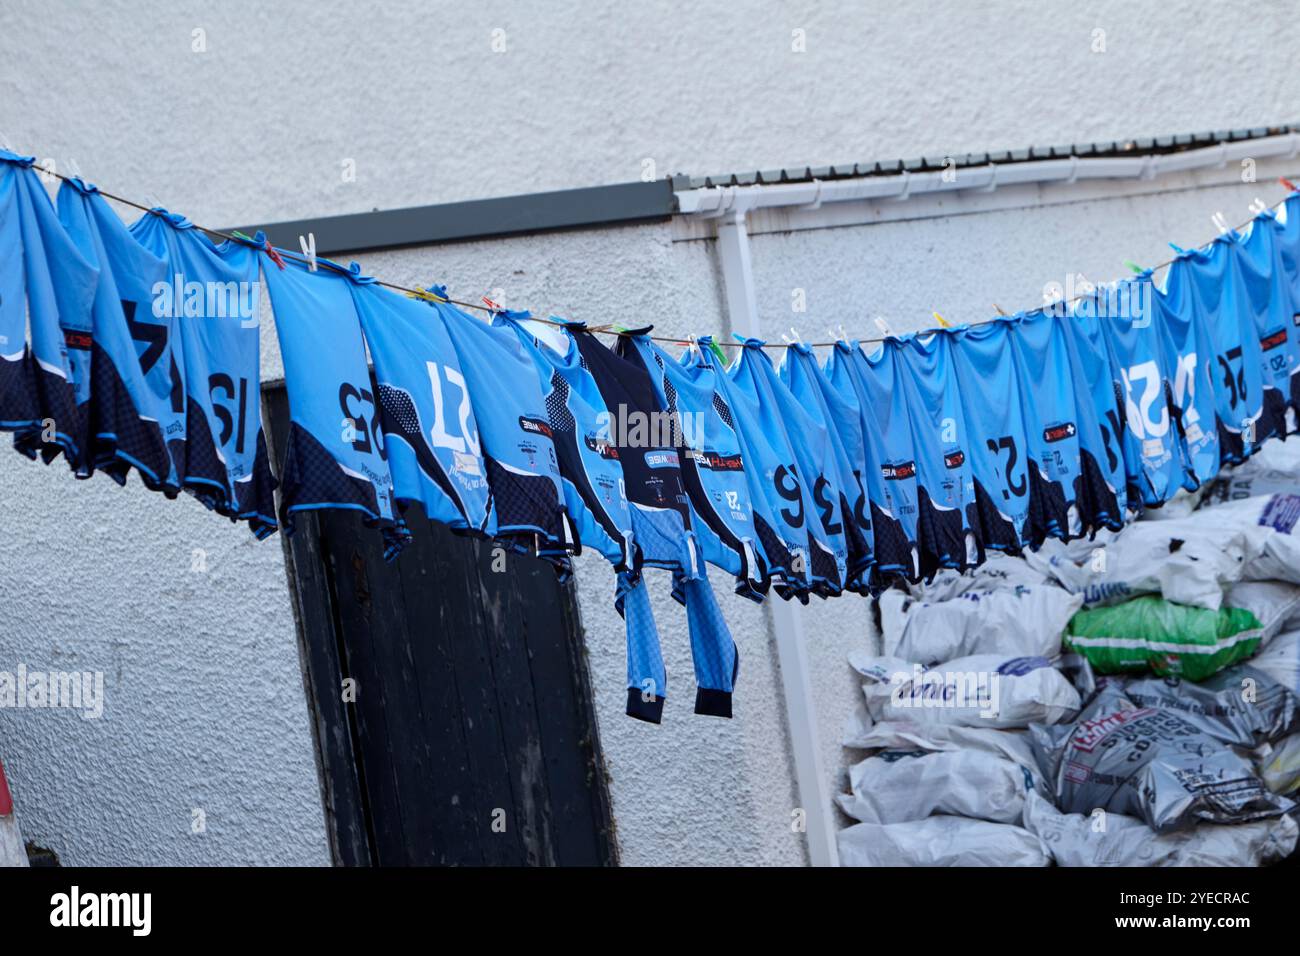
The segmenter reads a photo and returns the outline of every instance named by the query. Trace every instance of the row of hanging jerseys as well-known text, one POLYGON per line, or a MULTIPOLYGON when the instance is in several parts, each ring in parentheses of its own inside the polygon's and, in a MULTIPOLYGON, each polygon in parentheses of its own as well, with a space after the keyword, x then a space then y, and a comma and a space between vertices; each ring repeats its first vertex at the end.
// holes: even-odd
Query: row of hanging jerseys
POLYGON ((872 348, 841 340, 821 364, 807 345, 790 344, 776 364, 758 339, 743 339, 731 363, 706 336, 673 358, 643 329, 623 331, 609 348, 581 323, 541 324, 524 312, 495 311, 486 322, 454 307, 436 285, 422 299, 396 294, 351 267, 286 259, 261 238, 216 243, 184 218, 157 208, 127 228, 91 184, 65 180, 52 203, 29 159, 0 151, 0 424, 29 458, 64 459, 80 478, 101 470, 122 484, 130 472, 170 498, 184 491, 263 537, 312 509, 350 509, 381 535, 391 558, 409 537, 410 505, 451 528, 551 562, 562 576, 584 547, 608 559, 627 633, 627 714, 658 723, 667 697, 667 677, 643 571, 664 569, 687 618, 700 714, 730 717, 739 656, 706 576, 709 564, 734 578, 735 592, 756 601, 873 593, 893 583, 978 564, 989 550, 1011 552, 1114 527, 1246 458, 1265 440, 1295 431, 1300 393, 1300 193, 1247 229, 1178 255, 1160 287, 1148 273, 1097 290, 1080 301, 941 331, 892 337, 872 348), (273 478, 260 416, 259 276, 267 286, 282 355, 291 418, 284 456, 273 478))

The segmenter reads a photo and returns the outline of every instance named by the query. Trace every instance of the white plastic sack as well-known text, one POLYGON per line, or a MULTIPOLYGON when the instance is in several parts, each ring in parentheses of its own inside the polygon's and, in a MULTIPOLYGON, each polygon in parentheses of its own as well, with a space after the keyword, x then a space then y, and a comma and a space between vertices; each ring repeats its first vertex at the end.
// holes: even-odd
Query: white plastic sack
POLYGON ((994 551, 989 552, 984 563, 962 572, 946 568, 937 572, 932 580, 908 584, 908 592, 919 600, 934 602, 948 600, 973 589, 985 591, 1013 590, 1019 587, 1036 587, 1052 583, 1049 578, 1021 557, 994 551))
POLYGON ((878 598, 884 655, 930 664, 978 654, 997 654, 1054 658, 1061 652, 1061 637, 1070 619, 1083 605, 1083 597, 1047 583, 1036 586, 1013 586, 1003 590, 969 589, 951 599, 935 602, 916 600, 899 590, 886 591, 878 598))
POLYGON ((860 823, 838 832, 837 840, 841 865, 878 867, 899 866, 1047 866, 1051 861, 1040 840, 1022 827, 952 816, 934 816, 903 823, 879 824, 860 823))
POLYGON ((1190 518, 1132 524, 1108 541, 1059 543, 1047 541, 1037 553, 1026 554, 1026 560, 1070 591, 1081 595, 1087 607, 1118 603, 1141 594, 1159 594, 1172 602, 1216 610, 1221 606, 1225 588, 1242 578, 1244 561, 1250 549, 1245 532, 1231 527, 1236 522, 1201 530, 1189 527, 1203 512, 1190 518))
POLYGON ((947 751, 976 751, 1010 760, 1037 773, 1038 766, 1027 732, 1019 730, 1003 730, 985 727, 973 727, 906 720, 892 720, 873 724, 864 706, 860 705, 849 723, 842 743, 846 747, 861 749, 919 750, 928 752, 947 751))
POLYGON ((1231 608, 1240 608, 1252 612, 1261 623, 1261 646, 1265 646, 1278 634, 1296 624, 1300 624, 1300 585, 1276 581, 1242 581, 1231 586, 1225 595, 1224 605, 1231 608))
POLYGON ((865 823, 895 823, 916 820, 938 813, 1005 823, 1021 823, 1026 794, 1042 784, 1036 773, 1008 759, 976 750, 958 750, 931 752, 916 750, 885 750, 854 765, 848 773, 852 793, 836 794, 836 801, 846 814, 865 823))
POLYGON ((1300 829, 1292 815, 1233 825, 1202 824, 1191 829, 1158 834, 1134 817, 1108 813, 1101 817, 1061 813, 1049 801, 1032 792, 1026 796, 1024 826, 1040 839, 1058 865, 1073 867, 1128 866, 1133 867, 1262 866, 1287 857, 1295 848, 1300 829))
POLYGON ((1261 650, 1257 655, 1245 662, 1251 667, 1263 672, 1287 689, 1293 694, 1300 698, 1300 630, 1292 630, 1278 635, 1261 650))
POLYGON ((909 721, 954 724, 971 727, 1024 728, 1031 724, 1053 724, 1073 718, 1081 705, 1077 690, 1045 658, 1033 656, 971 655, 928 669, 916 663, 889 657, 874 657, 857 650, 849 655, 850 664, 866 678, 863 687, 867 710, 874 721, 909 721))

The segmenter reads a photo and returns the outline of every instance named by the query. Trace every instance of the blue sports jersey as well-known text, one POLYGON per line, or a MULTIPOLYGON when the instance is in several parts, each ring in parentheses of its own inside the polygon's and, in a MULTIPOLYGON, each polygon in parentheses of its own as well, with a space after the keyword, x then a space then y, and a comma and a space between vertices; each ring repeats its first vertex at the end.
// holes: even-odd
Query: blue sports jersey
POLYGON ((898 366, 896 350, 890 342, 876 343, 873 350, 859 349, 855 357, 859 367, 866 397, 862 408, 877 421, 882 454, 881 467, 887 493, 890 497, 890 511, 904 516, 909 539, 915 542, 920 577, 930 578, 940 567, 951 566, 959 560, 936 534, 928 501, 930 495, 921 488, 908 394, 898 366))
POLYGON ((258 253, 251 245, 230 240, 217 244, 184 217, 156 209, 130 227, 137 241, 167 265, 163 294, 154 297, 154 317, 171 319, 179 332, 181 369, 185 394, 185 461, 182 486, 208 507, 234 520, 246 520, 259 539, 275 531, 273 480, 261 422, 258 253))
POLYGON ((830 383, 818 364, 811 348, 804 343, 795 343, 787 348, 779 370, 781 380, 802 408, 826 433, 837 479, 847 552, 846 587, 863 594, 869 589, 871 570, 874 561, 870 512, 862 473, 865 466, 865 455, 861 421, 856 406, 846 402, 830 383))
POLYGON ((1228 247, 1233 267, 1232 281, 1233 303, 1240 311, 1237 319, 1253 330, 1257 341, 1262 389, 1261 414, 1255 428, 1256 443, 1286 435, 1288 431, 1290 340, 1289 326, 1291 321, 1289 297, 1282 291, 1285 287, 1285 274, 1277 265, 1281 257, 1275 254, 1275 231, 1259 225, 1257 220, 1247 235, 1236 233, 1224 234, 1215 241, 1228 247))
MULTIPOLYGON (((534 365, 512 328, 474 318, 449 303, 437 302, 429 305, 441 319, 458 357, 479 431, 498 539, 521 554, 533 551, 552 562, 562 577, 569 573, 565 509, 558 459, 544 399, 534 365)), ((436 285, 429 290, 445 299, 445 289, 436 285)))
POLYGON ((1239 464, 1251 455, 1270 429, 1275 429, 1280 418, 1273 400, 1272 425, 1265 425, 1263 359, 1259 340, 1246 302, 1247 292, 1233 246, 1238 240, 1227 234, 1203 247, 1181 252, 1171 269, 1170 282, 1175 281, 1173 269, 1177 269, 1180 285, 1184 277, 1191 298, 1183 300, 1194 306, 1196 320, 1207 336, 1209 348, 1205 362, 1210 366, 1217 413, 1217 423, 1222 461, 1239 464))
POLYGON ((1086 301, 1098 312, 1109 351, 1112 375, 1124 404, 1123 445, 1130 507, 1160 507, 1184 485, 1184 464, 1172 410, 1174 366, 1162 329, 1153 284, 1147 275, 1100 288, 1086 301))
POLYGON ((719 415, 733 428, 744 466, 743 472, 748 490, 759 559, 763 562, 764 588, 773 588, 782 599, 796 598, 806 604, 811 587, 808 533, 803 521, 794 519, 803 514, 802 510, 791 508, 789 500, 781 495, 772 495, 774 473, 763 465, 780 459, 769 436, 756 426, 758 412, 753 400, 735 385, 724 363, 714 355, 712 337, 706 336, 698 340, 698 347, 689 350, 682 356, 681 364, 713 385, 719 415))
POLYGON ((0 248, 7 253, 0 257, 0 428, 7 430, 30 428, 40 422, 41 414, 37 405, 34 366, 28 346, 26 281, 24 275, 23 239, 18 185, 21 167, 13 163, 12 154, 0 152, 0 248))
POLYGON ((1011 327, 1007 322, 991 321, 952 330, 952 363, 967 427, 970 434, 969 450, 974 481, 982 547, 1016 554, 1035 540, 1031 513, 1030 453, 1027 447, 1025 420, 1020 402, 1015 399, 1022 387, 1010 343, 1011 327))
POLYGON ((21 262, 21 273, 8 266, 0 293, 6 297, 0 350, 7 365, 0 389, 30 388, 34 404, 20 398, 9 412, 0 408, 0 415, 15 432, 13 445, 24 454, 50 462, 62 452, 71 468, 81 476, 89 473, 87 406, 78 400, 79 384, 89 380, 91 314, 97 279, 96 268, 83 257, 59 222, 51 201, 32 166, 33 160, 0 150, 0 193, 7 212, 9 238, 17 237, 13 259, 21 262), (34 411, 36 420, 24 421, 34 411))
POLYGON ((1281 216, 1267 210, 1257 216, 1240 249, 1248 266, 1244 273, 1252 284, 1266 285, 1268 306, 1253 310, 1270 381, 1283 396, 1286 406, 1286 429, 1293 432, 1300 424, 1300 197, 1293 192, 1285 202, 1281 216))
POLYGON ((469 390, 459 357, 443 323, 427 303, 398 295, 374 283, 352 284, 351 292, 373 363, 379 418, 395 499, 402 507, 418 502, 428 518, 459 531, 495 534, 487 472, 469 390))
POLYGON ((916 580, 921 572, 920 543, 918 539, 918 495, 914 458, 911 454, 910 427, 906 424, 905 411, 884 386, 884 382, 872 375, 870 364, 857 341, 835 343, 824 367, 826 377, 846 405, 856 410, 861 425, 865 458, 861 469, 870 505, 877 585, 884 585, 892 576, 916 580))
MULTIPOLYGON (((649 373, 637 356, 625 357, 605 347, 579 323, 567 326, 610 414, 609 440, 616 446, 622 465, 633 530, 644 564, 673 571, 673 596, 685 605, 697 686, 695 713, 729 718, 732 713, 731 698, 738 670, 739 655, 708 582, 706 566, 690 524, 690 509, 673 436, 674 420, 657 395, 649 373)), ((634 685, 629 669, 628 715, 658 722, 664 695, 655 696, 634 685)), ((629 668, 635 655, 629 647, 629 668)), ((635 638, 629 625, 629 640, 635 638)))
POLYGON ((578 551, 587 546, 597 550, 619 570, 631 570, 638 566, 633 549, 634 538, 619 452, 609 438, 606 426, 610 416, 595 382, 585 367, 574 338, 565 331, 559 330, 566 350, 562 354, 535 336, 523 322, 531 317, 525 312, 498 313, 498 320, 514 329, 536 369, 557 454, 568 517, 573 523, 578 551))
POLYGON ((1107 334, 1094 309, 1073 310, 1061 304, 1046 310, 1055 323, 1057 335, 1063 339, 1069 358, 1071 384, 1074 396, 1080 460, 1077 493, 1083 523, 1089 528, 1117 530, 1124 526, 1127 516, 1127 476, 1122 448, 1123 412, 1110 369, 1109 353, 1103 337, 1107 334))
POLYGON ((662 405, 676 421, 682 478, 691 508, 691 525, 705 560, 736 577, 735 593, 760 601, 770 582, 757 536, 744 454, 731 410, 717 392, 717 368, 694 359, 695 345, 678 360, 672 359, 643 332, 624 334, 619 340, 617 352, 625 357, 636 354, 648 371, 662 405))
POLYGON ((1024 417, 1026 451, 1029 461, 1031 527, 1036 545, 1048 535, 1068 539, 1082 534, 1085 525, 1081 499, 1080 446, 1070 356, 1051 316, 1041 309, 996 321, 1009 325, 1008 338, 1020 385, 1018 396, 1024 417))
POLYGON ((166 333, 166 326, 145 324, 136 317, 152 315, 155 286, 166 277, 166 264, 136 241, 95 188, 77 179, 63 182, 56 199, 60 221, 86 259, 98 268, 98 279, 93 306, 91 352, 88 401, 92 468, 103 471, 122 485, 133 466, 147 487, 175 496, 180 487, 175 478, 183 467, 183 442, 174 443, 180 468, 174 463, 161 423, 169 412, 172 395, 155 393, 146 383, 147 364, 156 357, 151 347, 156 329, 166 333))
MULTIPOLYGON (((1200 311, 1188 261, 1180 256, 1169 266, 1162 289, 1151 286, 1155 302, 1154 318, 1172 366, 1172 377, 1168 382, 1172 397, 1171 405, 1184 466, 1184 487, 1193 491, 1216 478, 1225 457, 1220 445, 1218 402, 1213 380, 1214 349, 1200 311)), ((1231 449, 1226 460, 1232 459, 1231 449)))
POLYGON ((770 484, 770 494, 783 499, 783 506, 793 512, 796 526, 805 525, 810 544, 809 570, 815 593, 825 598, 842 593, 846 579, 847 547, 840 475, 826 429, 809 415, 779 378, 761 339, 736 337, 744 344, 729 373, 738 390, 747 396, 758 415, 752 424, 764 433, 778 456, 776 460, 758 462, 770 484))
POLYGON ((290 258, 283 269, 273 265, 264 272, 280 342, 290 413, 289 429, 281 472, 281 517, 286 533, 293 533, 296 513, 313 510, 338 509, 358 511, 367 525, 381 530, 390 559, 410 536, 393 516, 392 486, 373 383, 367 365, 364 339, 351 291, 352 278, 361 279, 357 265, 348 270, 326 261, 313 273, 304 264, 290 258))
POLYGON ((894 351, 898 378, 906 393, 917 464, 920 519, 926 526, 922 536, 932 539, 942 567, 961 569, 980 563, 979 522, 973 475, 967 450, 970 439, 960 399, 960 392, 950 358, 951 340, 946 333, 932 333, 923 335, 912 334, 885 342, 885 347, 894 351))

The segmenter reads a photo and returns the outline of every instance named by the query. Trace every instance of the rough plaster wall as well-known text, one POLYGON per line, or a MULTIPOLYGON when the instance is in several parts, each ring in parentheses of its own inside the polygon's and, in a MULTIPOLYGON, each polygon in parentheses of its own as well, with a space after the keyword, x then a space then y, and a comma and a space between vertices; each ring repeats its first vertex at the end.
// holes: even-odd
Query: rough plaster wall
POLYGON ((329 859, 297 648, 279 540, 257 543, 246 530, 214 516, 188 496, 171 502, 132 481, 122 489, 103 476, 78 483, 64 467, 30 462, 6 448, 0 453, 0 599, 0 671, 102 671, 105 707, 101 719, 85 719, 70 709, 0 709, 0 750, 14 793, 25 838, 56 852, 66 865, 327 864, 329 859), (196 808, 205 814, 206 833, 191 833, 196 808))
MULTIPOLYGON (((825 340, 827 328, 843 324, 852 335, 877 336, 870 317, 883 314, 898 332, 933 327, 932 310, 955 323, 983 321, 995 314, 992 302, 1009 311, 1040 304, 1046 283, 1066 284, 1069 274, 1081 274, 1096 283, 1126 275, 1125 258, 1152 267, 1173 255, 1166 241, 1193 247, 1217 234, 1210 217, 1220 210, 1233 225, 1249 218, 1248 204, 1258 195, 1273 203, 1282 197, 1273 178, 1296 171, 1292 163, 1260 165, 1258 183, 1173 191, 1147 196, 835 229, 762 235, 751 238, 756 291, 766 337, 775 341, 794 324, 806 339, 825 340), (806 289, 807 313, 791 312, 792 289, 806 289)), ((824 767, 835 790, 845 788, 845 764, 862 756, 839 747, 842 727, 860 698, 857 680, 846 663, 848 651, 864 644, 879 652, 878 636, 864 600, 851 597, 825 602, 813 602, 803 611, 824 767)))
POLYGON ((78 162, 91 180, 136 197, 152 190, 165 203, 208 225, 228 225, 640 179, 647 158, 657 173, 708 174, 786 165, 837 163, 1294 121, 1300 74, 1290 68, 1300 31, 1292 6, 1283 2, 1145 3, 1105 0, 1065 5, 1020 0, 829 4, 751 0, 632 4, 606 0, 558 0, 545 4, 294 0, 276 4, 57 0, 9 0, 0 12, 0 128, 21 150, 78 162), (343 182, 342 160, 355 160, 356 182, 343 182), (806 53, 792 52, 795 29, 806 31, 806 53), (205 30, 206 53, 192 52, 195 29, 205 30), (493 30, 504 30, 505 53, 492 52, 493 30), (1092 52, 1097 29, 1105 30, 1105 53, 1092 52))

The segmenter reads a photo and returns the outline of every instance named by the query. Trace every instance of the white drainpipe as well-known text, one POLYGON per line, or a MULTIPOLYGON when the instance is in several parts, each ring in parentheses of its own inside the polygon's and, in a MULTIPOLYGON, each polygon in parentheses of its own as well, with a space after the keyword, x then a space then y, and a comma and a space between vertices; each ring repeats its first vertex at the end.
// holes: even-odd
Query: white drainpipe
MULTIPOLYGON (((822 760, 805 645, 805 634, 799 604, 772 597, 768 601, 776 643, 788 724, 794 758, 798 797, 803 811, 809 860, 815 866, 838 866, 831 798, 822 760)), ((731 330, 745 335, 759 337, 760 331, 746 221, 748 204, 742 201, 724 213, 718 225, 718 250, 722 267, 725 295, 731 330)))

